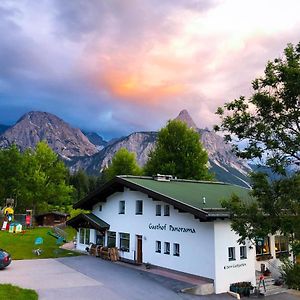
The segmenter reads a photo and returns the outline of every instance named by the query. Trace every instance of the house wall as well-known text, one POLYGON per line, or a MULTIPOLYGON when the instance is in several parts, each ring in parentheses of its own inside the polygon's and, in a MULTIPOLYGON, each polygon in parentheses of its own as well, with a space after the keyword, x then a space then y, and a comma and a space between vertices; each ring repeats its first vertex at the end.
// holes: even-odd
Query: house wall
MULTIPOLYGON (((119 233, 130 233, 130 252, 120 251, 120 256, 125 259, 136 260, 137 240, 136 235, 142 235, 142 240, 143 262, 179 271, 188 273, 213 279, 216 293, 227 292, 231 283, 243 281, 250 281, 255 285, 255 247, 249 248, 250 244, 246 242, 247 250, 247 259, 240 260, 240 246, 237 242, 238 236, 231 230, 230 221, 226 220, 211 222, 201 222, 188 213, 180 213, 170 205, 170 216, 163 216, 163 207, 165 203, 158 201, 154 201, 143 193, 125 189, 123 193, 118 192, 108 197, 106 202, 102 202, 95 205, 92 212, 97 216, 110 225, 109 231, 116 231, 116 246, 120 248, 119 239, 119 233), (135 215, 136 204, 136 200, 143 200, 143 215, 135 215), (235 247, 236 257, 236 261, 229 261, 228 254, 228 247, 235 247), (173 256, 173 244, 177 242, 180 246, 180 256, 173 256), (192 229, 186 232, 170 231, 170 225, 174 227, 192 229), (125 214, 119 214, 119 201, 125 201, 125 214), (170 242, 170 254, 164 254, 164 242, 170 242), (162 205, 162 216, 156 216, 156 204, 162 205), (156 241, 162 241, 161 253, 156 253, 156 241), (153 226, 160 225, 160 228, 154 229, 153 226), (99 208, 100 204, 102 208, 100 212, 99 208)), ((96 238, 96 234, 95 230, 90 230, 90 242, 95 243, 96 238)), ((76 246, 81 250, 85 250, 86 246, 79 243, 76 246)))
MULTIPOLYGON (((148 263, 175 270, 213 279, 215 275, 214 256, 214 227, 212 222, 203 223, 195 219, 194 216, 188 213, 180 213, 170 205, 170 216, 164 216, 163 207, 165 203, 153 200, 142 193, 125 189, 124 193, 116 193, 107 198, 106 202, 95 205, 92 213, 111 225, 109 231, 114 231, 117 233, 116 242, 116 246, 119 247, 119 233, 130 233, 130 251, 126 252, 120 251, 120 256, 125 259, 136 260, 137 240, 136 235, 142 235, 142 245, 143 263, 148 263), (135 215, 136 204, 136 200, 143 200, 143 215, 135 215), (125 215, 119 214, 119 200, 125 200, 125 215), (173 256, 174 243, 180 244, 180 256, 173 256), (169 226, 191 229, 186 232, 171 231, 169 226), (162 216, 156 216, 156 204, 162 204, 162 216), (170 242, 170 254, 164 254, 164 242, 170 242), (161 241, 161 253, 156 253, 156 241, 161 241), (164 229, 152 229, 159 224, 164 229), (102 205, 102 211, 99 211, 99 205, 102 205)), ((95 231, 91 230, 90 242, 95 241, 95 231)), ((86 246, 78 243, 78 248, 84 250, 86 246)))
POLYGON ((231 230, 230 221, 226 220, 227 221, 215 221, 214 224, 215 257, 215 272, 216 276, 215 285, 215 289, 216 293, 227 292, 231 283, 246 281, 250 281, 254 285, 256 284, 255 273, 255 247, 251 246, 248 240, 245 243, 247 254, 247 259, 240 259, 240 247, 244 245, 237 244, 238 236, 231 230), (228 247, 235 247, 235 260, 230 261, 228 255, 228 247))

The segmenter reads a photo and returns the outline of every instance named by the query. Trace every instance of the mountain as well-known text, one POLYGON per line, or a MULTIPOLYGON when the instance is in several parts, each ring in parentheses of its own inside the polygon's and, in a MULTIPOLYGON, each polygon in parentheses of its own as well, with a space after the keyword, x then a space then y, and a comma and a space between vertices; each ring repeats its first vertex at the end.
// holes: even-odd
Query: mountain
POLYGON ((98 175, 106 167, 111 163, 113 157, 118 150, 123 147, 127 149, 128 151, 136 153, 137 163, 142 166, 146 163, 149 153, 153 148, 155 144, 157 137, 157 132, 135 132, 126 137, 118 139, 113 143, 109 145, 98 153, 92 156, 88 157, 76 158, 72 161, 68 163, 72 171, 75 171, 79 169, 85 169, 88 173, 98 175))
MULTIPOLYGON (((242 186, 249 187, 249 179, 247 174, 251 169, 247 162, 236 157, 236 155, 231 151, 231 146, 225 143, 222 137, 218 135, 214 132, 207 129, 198 129, 195 123, 187 111, 183 110, 175 119, 187 122, 188 126, 193 128, 198 131, 201 136, 201 142, 208 152, 211 171, 214 172, 217 180, 237 184, 242 186)), ((88 157, 76 158, 69 164, 72 172, 81 168, 92 174, 99 174, 101 170, 109 165, 115 153, 122 147, 136 153, 137 161, 142 167, 146 162, 150 151, 154 148, 157 137, 157 132, 136 132, 117 140, 95 155, 88 157)))
POLYGON ((185 123, 186 123, 189 128, 192 128, 197 130, 197 126, 186 109, 185 109, 183 110, 179 113, 179 114, 175 119, 175 120, 179 120, 185 123))
POLYGON ((9 127, 10 129, 10 126, 6 125, 0 124, 0 135, 5 132, 9 127))
MULTIPOLYGON (((29 148, 34 148, 39 141, 45 140, 53 150, 57 153, 65 160, 71 171, 75 171, 81 168, 85 170, 90 174, 99 175, 101 171, 111 163, 113 157, 118 150, 123 147, 136 154, 137 162, 142 166, 146 163, 150 151, 155 147, 155 143, 157 139, 157 132, 135 132, 127 136, 112 140, 108 142, 104 141, 102 137, 95 133, 87 131, 86 136, 78 129, 72 127, 56 116, 45 112, 29 112, 19 119, 13 127, 2 127, 6 130, 0 136, 0 148, 7 147, 14 143, 22 150, 29 148)), ((177 119, 187 123, 188 127, 193 128, 198 131, 201 137, 201 141, 209 156, 209 163, 211 171, 214 172, 217 180, 236 184, 244 186, 249 186, 249 179, 247 175, 251 169, 247 162, 238 158, 231 150, 231 146, 225 143, 222 137, 207 129, 199 129, 189 114, 187 110, 182 110, 176 118, 177 119)))
POLYGON ((72 127, 61 119, 52 114, 44 112, 33 111, 26 114, 19 119, 16 124, 5 131, 0 137, 0 148, 5 148, 15 143, 22 151, 28 148, 34 148, 39 141, 46 141, 51 148, 64 159, 69 159, 76 156, 89 156, 98 152, 96 146, 90 142, 86 136, 78 129, 72 127))
POLYGON ((98 150, 102 150, 108 143, 108 142, 104 140, 101 136, 94 132, 87 132, 83 131, 83 134, 88 138, 90 142, 96 146, 98 150))

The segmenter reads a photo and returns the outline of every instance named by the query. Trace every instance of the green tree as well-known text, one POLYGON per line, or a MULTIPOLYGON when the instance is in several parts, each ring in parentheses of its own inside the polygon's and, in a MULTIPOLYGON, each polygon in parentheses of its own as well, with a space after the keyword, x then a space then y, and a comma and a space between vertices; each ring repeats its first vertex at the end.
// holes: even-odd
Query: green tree
MULTIPOLYGON (((234 148, 238 156, 249 159, 255 158, 260 160, 274 171, 283 175, 280 179, 271 181, 266 174, 252 174, 253 186, 253 195, 257 201, 247 204, 236 197, 224 202, 224 206, 231 211, 233 218, 232 228, 243 237, 253 238, 278 231, 290 236, 291 240, 300 232, 299 224, 300 202, 300 175, 296 174, 288 176, 286 170, 288 165, 300 162, 300 42, 296 47, 289 43, 284 52, 284 56, 268 62, 266 66, 264 76, 254 80, 252 85, 254 90, 253 95, 248 99, 242 96, 228 103, 222 108, 218 108, 217 113, 221 118, 221 125, 214 128, 226 133, 225 140, 230 141, 237 139, 247 145, 242 149, 234 148)), ((298 250, 299 246, 295 241, 294 248, 298 250)))
POLYGON ((109 166, 104 172, 104 176, 106 180, 109 180, 113 178, 118 175, 141 175, 142 173, 141 169, 138 165, 136 161, 135 153, 131 152, 124 148, 120 148, 116 153, 112 159, 112 162, 109 166))
POLYGON ((186 179, 210 180, 214 177, 208 172, 208 155, 206 151, 203 147, 200 141, 200 135, 192 129, 188 128, 184 122, 177 120, 172 120, 163 128, 159 132, 155 148, 150 154, 144 169, 146 174, 151 175, 160 173, 161 174, 167 174, 186 179))
POLYGON ((75 173, 71 175, 70 174, 69 182, 74 188, 74 194, 73 199, 74 197, 74 202, 77 201, 78 201, 89 193, 89 178, 86 173, 82 170, 80 169, 75 173))
POLYGON ((220 130, 226 133, 225 138, 228 142, 236 138, 246 146, 242 149, 235 148, 237 155, 247 159, 259 158, 275 171, 284 174, 286 165, 291 163, 300 161, 300 50, 300 42, 296 47, 289 43, 284 52, 284 57, 276 59, 267 63, 264 76, 260 78, 255 79, 252 84, 254 91, 253 95, 248 99, 243 96, 228 103, 223 107, 219 107, 217 111, 221 118, 221 126, 215 126, 216 131, 220 130))
POLYGON ((68 173, 64 164, 45 142, 39 142, 34 150, 28 149, 22 154, 22 169, 23 175, 20 179, 20 199, 18 202, 17 211, 23 211, 27 208, 33 208, 37 213, 47 209, 52 206, 56 206, 60 207, 71 203, 71 196, 73 189, 66 182, 68 173))
POLYGON ((100 178, 100 176, 93 176, 87 175, 87 173, 83 170, 81 169, 79 170, 73 174, 69 175, 69 184, 73 186, 74 189, 73 194, 73 202, 79 201, 80 199, 84 197, 89 193, 93 191, 98 187, 101 185, 100 178))
POLYGON ((22 157, 19 150, 16 145, 13 145, 7 149, 2 149, 0 152, 0 199, 13 198, 18 201, 21 191, 21 180, 23 177, 23 162, 22 157))

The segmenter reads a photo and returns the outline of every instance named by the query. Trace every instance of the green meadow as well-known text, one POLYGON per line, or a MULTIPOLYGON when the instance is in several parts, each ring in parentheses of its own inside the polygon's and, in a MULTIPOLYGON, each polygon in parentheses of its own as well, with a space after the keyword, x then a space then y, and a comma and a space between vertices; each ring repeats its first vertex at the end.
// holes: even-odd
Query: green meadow
MULTIPOLYGON (((52 230, 51 228, 39 227, 40 228, 29 229, 22 233, 10 233, 7 231, 0 231, 0 248, 5 250, 11 254, 13 260, 17 259, 32 259, 49 258, 53 258, 71 256, 78 255, 77 253, 67 250, 60 249, 56 239, 48 234, 46 233, 52 230), (35 240, 39 237, 43 238, 43 244, 39 245, 35 245, 35 240), (36 255, 32 250, 40 248, 42 251, 41 255, 36 255)), ((66 230, 68 234, 67 240, 72 240, 75 234, 75 230, 72 228, 67 228, 66 230)))

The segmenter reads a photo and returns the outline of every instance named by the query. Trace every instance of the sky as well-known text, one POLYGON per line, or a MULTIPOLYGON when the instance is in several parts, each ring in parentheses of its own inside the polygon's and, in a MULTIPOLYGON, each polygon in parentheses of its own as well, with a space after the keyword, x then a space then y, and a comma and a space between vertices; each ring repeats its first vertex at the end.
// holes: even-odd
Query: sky
POLYGON ((89 131, 95 131, 107 139, 129 134, 134 131, 158 130, 183 109, 187 109, 200 128, 210 128, 220 121, 215 114, 217 107, 242 95, 251 96, 251 81, 262 75, 267 61, 281 56, 287 43, 298 43, 300 39, 300 0, 109 0, 0 0, 0 124, 12 125, 25 113, 31 111, 45 111, 55 114, 73 126, 89 131))

